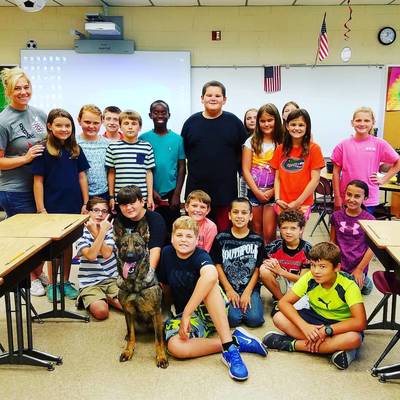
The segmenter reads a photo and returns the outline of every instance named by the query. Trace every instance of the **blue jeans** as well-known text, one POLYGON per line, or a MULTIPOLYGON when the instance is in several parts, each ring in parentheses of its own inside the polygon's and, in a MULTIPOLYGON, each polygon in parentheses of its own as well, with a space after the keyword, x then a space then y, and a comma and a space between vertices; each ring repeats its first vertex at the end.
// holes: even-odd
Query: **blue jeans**
POLYGON ((33 192, 10 192, 0 191, 0 205, 4 210, 7 215, 7 217, 11 217, 16 214, 23 213, 36 213, 36 208, 34 199, 33 192))
POLYGON ((369 295, 373 289, 374 285, 371 279, 368 275, 364 275, 364 284, 361 290, 361 293, 364 295, 369 295))
POLYGON ((261 298, 259 289, 254 289, 250 299, 251 305, 251 309, 249 306, 244 314, 240 308, 233 307, 230 303, 228 313, 229 326, 233 327, 237 327, 242 323, 249 327, 256 327, 261 326, 264 322, 264 316, 263 318, 264 311, 263 304, 261 298))

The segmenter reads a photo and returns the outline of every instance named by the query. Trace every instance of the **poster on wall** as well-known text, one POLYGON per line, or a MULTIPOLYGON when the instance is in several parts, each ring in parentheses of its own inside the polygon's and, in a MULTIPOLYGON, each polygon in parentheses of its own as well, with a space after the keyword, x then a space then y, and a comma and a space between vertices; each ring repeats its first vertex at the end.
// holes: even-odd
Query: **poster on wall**
POLYGON ((387 93, 386 104, 386 111, 400 111, 400 66, 388 67, 387 93))
MULTIPOLYGON (((6 98, 5 95, 5 90, 3 86, 1 79, 0 82, 0 112, 6 107, 8 103, 6 98)), ((17 65, 0 65, 0 74, 2 70, 6 68, 12 68, 16 66, 17 65)))

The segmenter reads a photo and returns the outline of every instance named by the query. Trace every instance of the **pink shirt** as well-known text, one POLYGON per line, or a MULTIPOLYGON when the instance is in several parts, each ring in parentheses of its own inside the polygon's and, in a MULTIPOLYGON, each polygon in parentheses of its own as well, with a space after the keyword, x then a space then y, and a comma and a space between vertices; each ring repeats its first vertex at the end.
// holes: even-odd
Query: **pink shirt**
POLYGON ((372 174, 378 172, 380 163, 394 164, 398 160, 399 156, 389 144, 384 140, 368 134, 367 139, 357 140, 353 137, 340 142, 334 149, 331 158, 333 162, 341 168, 340 191, 343 200, 347 183, 355 179, 364 181, 369 186, 369 198, 364 202, 366 206, 373 206, 379 204, 379 186, 373 183, 370 178, 372 174))
POLYGON ((197 247, 201 248, 209 252, 212 246, 214 239, 217 234, 217 227, 215 223, 206 217, 199 225, 199 238, 197 247))

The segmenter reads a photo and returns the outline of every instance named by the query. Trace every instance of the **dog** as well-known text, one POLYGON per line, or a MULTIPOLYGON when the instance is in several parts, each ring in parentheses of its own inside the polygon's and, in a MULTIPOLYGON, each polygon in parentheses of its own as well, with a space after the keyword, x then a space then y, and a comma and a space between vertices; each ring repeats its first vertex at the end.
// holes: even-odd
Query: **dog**
POLYGON ((125 349, 120 356, 120 362, 125 362, 132 358, 136 343, 134 322, 143 322, 147 326, 153 325, 155 336, 156 360, 157 367, 168 368, 168 360, 166 355, 161 308, 162 296, 162 290, 151 266, 149 260, 149 252, 147 248, 147 244, 149 239, 149 233, 147 222, 140 222, 135 232, 126 228, 117 220, 114 221, 114 235, 117 248, 117 263, 119 275, 117 282, 119 289, 118 298, 122 306, 125 316, 127 328, 127 333, 126 338, 127 344, 125 349))

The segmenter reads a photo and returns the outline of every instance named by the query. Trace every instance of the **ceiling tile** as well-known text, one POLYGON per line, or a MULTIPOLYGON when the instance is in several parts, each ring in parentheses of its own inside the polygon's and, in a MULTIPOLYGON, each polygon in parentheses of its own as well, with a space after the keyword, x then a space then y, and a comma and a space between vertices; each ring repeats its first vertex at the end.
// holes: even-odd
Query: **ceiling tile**
POLYGON ((243 6, 246 4, 246 0, 200 0, 200 4, 203 6, 243 6))
MULTIPOLYGON (((319 5, 328 6, 335 5, 339 5, 344 1, 342 0, 297 0, 296 2, 296 6, 309 5, 319 5)), ((352 0, 352 4, 354 4, 354 1, 352 0)))
POLYGON ((150 1, 148 0, 106 0, 106 3, 110 6, 116 6, 114 7, 121 6, 150 6, 152 5, 150 1))
POLYGON ((197 6, 198 4, 197 0, 178 0, 180 1, 174 0, 152 0, 152 2, 154 5, 155 6, 197 6))
POLYGON ((295 0, 248 0, 248 5, 251 6, 268 6, 272 5, 287 6, 292 5, 295 0))

